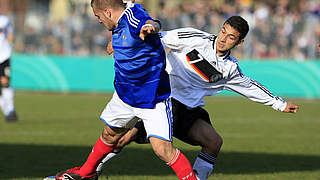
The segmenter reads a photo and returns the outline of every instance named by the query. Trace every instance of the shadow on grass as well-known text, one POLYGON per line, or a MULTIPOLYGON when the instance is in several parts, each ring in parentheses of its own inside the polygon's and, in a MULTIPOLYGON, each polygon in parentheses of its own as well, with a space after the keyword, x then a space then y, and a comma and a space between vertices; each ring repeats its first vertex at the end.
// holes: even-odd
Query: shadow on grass
MULTIPOLYGON (((87 157, 91 149, 89 146, 56 146, 9 144, 0 144, 0 180, 25 177, 31 178, 44 177, 49 175, 53 175, 58 171, 81 165, 87 157)), ((243 174, 272 173, 294 171, 305 171, 320 170, 320 156, 294 155, 276 154, 241 152, 222 152, 220 155, 217 168, 215 173, 230 174, 243 174)), ((104 175, 148 175, 157 176, 174 175, 173 171, 164 165, 154 154, 150 148, 138 148, 129 146, 118 156, 113 159, 104 167, 104 175)), ((181 150, 187 155, 192 162, 198 153, 197 151, 193 151, 181 150)))

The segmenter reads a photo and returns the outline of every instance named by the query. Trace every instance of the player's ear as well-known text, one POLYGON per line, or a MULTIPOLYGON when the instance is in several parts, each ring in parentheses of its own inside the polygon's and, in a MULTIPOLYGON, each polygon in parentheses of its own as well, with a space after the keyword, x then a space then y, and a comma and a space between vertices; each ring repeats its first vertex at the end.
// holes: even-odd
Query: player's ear
POLYGON ((112 14, 111 15, 111 10, 108 8, 106 8, 103 10, 106 17, 111 18, 112 14))
POLYGON ((244 39, 243 39, 239 40, 239 42, 237 44, 237 46, 241 47, 243 45, 244 39))

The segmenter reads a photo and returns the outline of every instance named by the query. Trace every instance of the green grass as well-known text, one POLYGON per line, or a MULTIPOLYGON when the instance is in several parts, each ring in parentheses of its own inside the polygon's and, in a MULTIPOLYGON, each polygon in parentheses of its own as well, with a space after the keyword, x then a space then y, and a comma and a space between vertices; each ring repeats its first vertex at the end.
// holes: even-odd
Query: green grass
MULTIPOLYGON (((234 97, 230 98, 220 97, 207 98, 206 108, 209 112, 216 129, 224 139, 224 144, 217 163, 215 173, 208 179, 232 180, 320 180, 320 100, 292 100, 300 106, 300 111, 296 114, 288 114, 274 111, 272 108, 255 103, 243 98, 234 97)), ((17 92, 16 97, 16 109, 20 119, 18 123, 9 124, 4 122, 4 118, 0 115, 0 180, 38 180, 48 175, 53 175, 57 172, 83 163, 102 130, 104 124, 98 118, 111 95, 99 94, 67 94, 45 93, 35 93, 17 92)), ((157 158, 152 151, 149 145, 139 145, 132 143, 118 156, 112 160, 104 167, 104 174, 99 180, 177 180, 172 170, 157 158)), ((175 139, 174 144, 193 162, 200 148, 187 145, 175 139)))

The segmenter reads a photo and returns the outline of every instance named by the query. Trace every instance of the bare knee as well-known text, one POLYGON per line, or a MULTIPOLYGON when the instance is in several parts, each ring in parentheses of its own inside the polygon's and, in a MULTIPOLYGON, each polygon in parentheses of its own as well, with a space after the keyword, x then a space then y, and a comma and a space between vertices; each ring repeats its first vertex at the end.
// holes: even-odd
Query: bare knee
POLYGON ((2 76, 0 79, 1 86, 4 87, 8 87, 9 85, 9 78, 5 76, 2 76))
POLYGON ((188 134, 188 138, 192 141, 194 145, 201 145, 204 152, 209 154, 213 156, 217 156, 223 143, 223 141, 221 137, 215 130, 212 126, 212 125, 203 120, 199 119, 193 124, 193 125, 191 129, 189 130, 188 134))
POLYGON ((218 134, 217 133, 216 143, 215 141, 216 147, 220 149, 222 147, 223 141, 222 137, 218 134))
POLYGON ((223 143, 223 141, 222 137, 218 134, 217 134, 214 136, 209 137, 207 141, 203 145, 203 149, 205 149, 206 153, 211 154, 213 156, 217 157, 219 153, 223 143))
POLYGON ((127 130, 125 129, 120 128, 114 129, 116 128, 110 128, 109 126, 105 126, 104 128, 101 136, 104 141, 105 142, 109 144, 116 144, 120 138, 124 135, 127 130))

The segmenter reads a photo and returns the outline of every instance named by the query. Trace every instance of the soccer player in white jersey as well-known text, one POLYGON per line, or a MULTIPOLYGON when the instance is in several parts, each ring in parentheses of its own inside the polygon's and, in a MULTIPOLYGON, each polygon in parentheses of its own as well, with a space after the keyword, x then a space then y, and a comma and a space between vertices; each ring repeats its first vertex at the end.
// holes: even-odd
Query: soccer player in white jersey
MULTIPOLYGON (((256 81, 245 76, 241 71, 238 65, 238 61, 230 55, 230 51, 235 47, 242 45, 249 30, 248 22, 239 16, 233 16, 225 21, 221 30, 217 36, 192 28, 183 28, 170 31, 164 31, 160 33, 161 39, 164 46, 171 49, 167 55, 167 68, 170 78, 172 102, 173 120, 173 136, 191 145, 200 145, 202 148, 194 164, 193 168, 198 177, 202 180, 207 179, 214 169, 214 165, 222 144, 222 138, 215 130, 212 125, 208 114, 206 110, 201 107, 205 105, 203 97, 214 95, 224 90, 233 91, 248 98, 253 101, 268 105, 275 109, 283 112, 296 113, 299 107, 291 102, 286 102, 282 98, 275 96, 263 86, 256 81)), ((121 148, 132 140, 138 143, 146 143, 145 138, 145 132, 143 128, 143 124, 139 123, 119 141, 118 147, 121 148)), ((119 149, 103 160, 105 162, 119 152, 119 149)), ((103 163, 100 163, 98 171, 101 171, 103 163)), ((107 49, 111 53, 112 49, 107 49)))
POLYGON ((160 28, 158 22, 154 20, 139 5, 131 4, 127 7, 121 0, 91 0, 92 9, 99 22, 112 32, 112 38, 114 53, 114 58, 115 78, 114 83, 115 91, 112 98, 105 108, 100 117, 105 124, 102 134, 98 139, 85 163, 80 167, 76 167, 56 174, 56 180, 85 180, 83 179, 97 180, 96 168, 103 158, 115 149, 118 141, 135 123, 135 120, 139 118, 143 121, 147 133, 147 137, 156 155, 174 170, 179 179, 184 180, 196 180, 196 178, 189 161, 179 150, 173 147, 172 142, 172 120, 169 76, 165 70, 166 64, 165 53, 158 34, 160 28))
POLYGON ((17 117, 14 106, 14 91, 12 87, 10 87, 10 61, 12 50, 12 45, 14 36, 13 33, 13 27, 8 16, 0 14, 0 87, 1 85, 0 94, 0 107, 2 110, 6 118, 6 122, 14 122, 18 120, 17 117))

